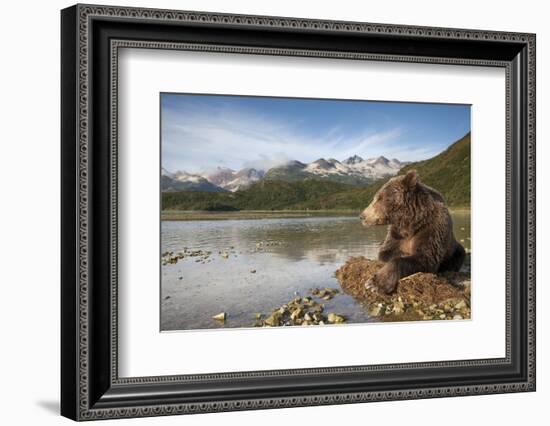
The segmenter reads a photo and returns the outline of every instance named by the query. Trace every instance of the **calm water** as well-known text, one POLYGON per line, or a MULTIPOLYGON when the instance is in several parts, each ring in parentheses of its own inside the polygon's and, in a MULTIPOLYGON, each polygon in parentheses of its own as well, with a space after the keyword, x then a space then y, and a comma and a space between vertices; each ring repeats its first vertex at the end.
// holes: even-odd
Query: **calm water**
MULTIPOLYGON (((214 328, 250 327, 254 321, 254 313, 268 313, 295 297, 295 292, 305 296, 312 287, 340 287, 333 273, 351 257, 361 255, 376 259, 378 249, 386 234, 386 226, 363 227, 356 216, 293 218, 237 220, 162 221, 162 251, 202 250, 213 252, 207 259, 202 256, 184 258, 175 264, 161 266, 161 330, 180 330, 214 328), (228 317, 224 325, 213 319, 212 316, 225 311, 228 317)), ((341 294, 329 301, 325 302, 326 312, 334 312, 345 315, 349 322, 367 322, 369 318, 365 308, 349 296, 341 294)), ((461 212, 453 214, 456 238, 466 247, 470 249, 470 214, 461 212)))

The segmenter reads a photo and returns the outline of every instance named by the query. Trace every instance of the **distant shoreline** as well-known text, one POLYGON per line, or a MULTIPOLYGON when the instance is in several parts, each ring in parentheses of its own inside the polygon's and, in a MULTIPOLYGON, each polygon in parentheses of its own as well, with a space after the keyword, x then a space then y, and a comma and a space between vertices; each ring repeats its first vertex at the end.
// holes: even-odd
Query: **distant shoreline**
MULTIPOLYGON (((161 211, 161 221, 187 221, 210 220, 241 220, 294 218, 325 217, 350 216, 359 216, 361 210, 252 210, 230 211, 177 211, 161 211)), ((453 213, 470 213, 470 207, 457 207, 448 209, 453 213)))

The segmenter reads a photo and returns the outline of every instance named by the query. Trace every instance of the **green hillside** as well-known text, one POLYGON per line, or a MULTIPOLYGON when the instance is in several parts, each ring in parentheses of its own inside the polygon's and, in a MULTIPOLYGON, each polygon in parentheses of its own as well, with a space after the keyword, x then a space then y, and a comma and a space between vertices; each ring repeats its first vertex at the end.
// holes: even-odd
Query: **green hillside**
MULTIPOLYGON (((383 179, 366 186, 357 186, 341 183, 308 178, 291 182, 269 179, 262 180, 245 190, 234 192, 166 192, 162 194, 162 210, 194 210, 217 211, 248 210, 360 210, 369 205, 376 191, 389 179, 383 179)), ((421 181, 441 192, 450 207, 470 207, 470 135, 469 133, 444 151, 431 159, 410 164, 399 171, 400 175, 413 168, 418 171, 421 181)))
MULTIPOLYGON (((409 170, 416 169, 422 182, 441 192, 450 207, 470 207, 470 132, 441 153, 430 159, 409 164, 401 169, 399 174, 404 174, 409 170)), ((368 205, 377 191, 388 179, 383 179, 365 187, 353 187, 345 191, 328 194, 317 199, 295 204, 289 208, 296 209, 362 209, 368 205)))
POLYGON ((193 192, 175 192, 162 194, 162 210, 204 210, 208 211, 253 210, 277 210, 293 208, 292 206, 301 203, 313 202, 329 194, 344 192, 354 187, 348 185, 325 181, 314 180, 310 179, 298 182, 268 181, 261 181, 244 190, 231 193, 193 192))
POLYGON ((346 190, 333 193, 311 200, 296 203, 289 207, 290 209, 301 210, 360 210, 364 209, 371 201, 377 191, 388 179, 384 179, 365 187, 354 187, 346 190))
POLYGON ((452 206, 469 207, 470 203, 471 177, 471 137, 469 133, 453 144, 440 154, 430 159, 419 162, 413 163, 401 169, 399 174, 403 174, 412 169, 416 169, 422 182, 440 191, 444 197, 448 205, 452 206))

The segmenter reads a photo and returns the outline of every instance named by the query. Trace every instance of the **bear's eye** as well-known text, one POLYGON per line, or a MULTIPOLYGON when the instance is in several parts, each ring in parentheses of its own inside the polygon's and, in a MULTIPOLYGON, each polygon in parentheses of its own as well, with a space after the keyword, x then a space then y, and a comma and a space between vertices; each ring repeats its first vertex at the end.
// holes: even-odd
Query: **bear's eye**
POLYGON ((376 201, 382 201, 383 197, 383 194, 381 193, 378 194, 378 200, 376 201))

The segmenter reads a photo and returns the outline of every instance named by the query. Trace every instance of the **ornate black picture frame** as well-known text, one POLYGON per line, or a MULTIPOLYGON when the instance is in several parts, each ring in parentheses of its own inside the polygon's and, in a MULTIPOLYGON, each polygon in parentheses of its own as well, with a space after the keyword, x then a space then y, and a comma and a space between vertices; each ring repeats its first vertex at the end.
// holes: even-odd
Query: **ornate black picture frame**
POLYGON ((240 410, 528 391, 535 391, 535 34, 531 34, 301 19, 83 5, 76 5, 61 12, 62 88, 62 264, 61 303, 62 337, 61 414, 75 420, 84 420, 240 410), (506 72, 506 242, 506 354, 505 358, 419 363, 175 376, 119 378, 117 362, 117 127, 117 52, 120 47, 175 49, 290 56, 502 67, 506 72))

